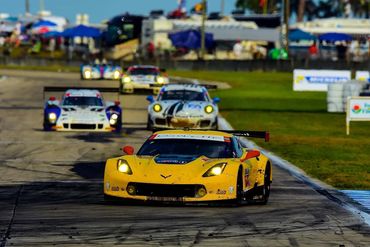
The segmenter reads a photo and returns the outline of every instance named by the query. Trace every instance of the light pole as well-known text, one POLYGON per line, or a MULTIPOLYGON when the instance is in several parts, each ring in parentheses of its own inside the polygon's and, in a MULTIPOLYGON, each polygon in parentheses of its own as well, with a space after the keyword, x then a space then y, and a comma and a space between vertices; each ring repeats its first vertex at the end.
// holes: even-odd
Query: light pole
POLYGON ((201 32, 201 55, 200 57, 203 61, 205 58, 205 30, 206 12, 207 0, 202 0, 202 15, 201 32))
POLYGON ((286 44, 285 48, 288 54, 289 54, 289 25, 290 7, 290 0, 284 0, 284 15, 285 33, 285 37, 286 41, 285 46, 286 44))
POLYGON ((30 14, 30 5, 29 0, 26 0, 25 3, 25 8, 26 14, 30 14))

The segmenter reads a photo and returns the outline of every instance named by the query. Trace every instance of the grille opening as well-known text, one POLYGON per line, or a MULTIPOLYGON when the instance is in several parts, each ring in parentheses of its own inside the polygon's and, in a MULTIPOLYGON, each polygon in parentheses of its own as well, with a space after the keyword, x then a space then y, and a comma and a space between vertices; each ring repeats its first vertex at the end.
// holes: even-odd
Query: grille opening
POLYGON ((69 128, 69 124, 65 123, 64 122, 63 127, 68 129, 69 128))
POLYGON ((168 185, 164 184, 158 184, 138 183, 130 183, 127 185, 132 185, 136 187, 136 195, 145 196, 171 197, 196 197, 196 192, 197 192, 199 188, 204 187, 203 185, 176 185, 172 184, 168 185))
POLYGON ((210 125, 211 121, 209 120, 203 120, 201 121, 200 122, 200 127, 208 127, 210 125))
POLYGON ((96 128, 96 124, 71 124, 71 129, 94 129, 96 128))
POLYGON ((103 128, 103 124, 98 124, 98 129, 102 129, 103 128))
POLYGON ((155 122, 157 125, 166 125, 166 120, 165 119, 157 118, 156 117, 155 122))

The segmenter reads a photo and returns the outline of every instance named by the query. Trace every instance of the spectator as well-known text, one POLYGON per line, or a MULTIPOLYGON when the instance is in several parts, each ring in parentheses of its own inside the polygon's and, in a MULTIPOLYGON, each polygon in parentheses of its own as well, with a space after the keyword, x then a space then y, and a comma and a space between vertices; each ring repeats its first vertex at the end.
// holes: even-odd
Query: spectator
POLYGON ((316 42, 314 42, 309 48, 309 58, 314 60, 318 58, 318 52, 319 54, 318 48, 316 42))
POLYGON ((234 45, 233 48, 233 52, 236 59, 241 59, 242 54, 243 50, 243 47, 239 39, 234 45))
POLYGON ((337 56, 339 60, 345 60, 347 51, 347 46, 345 42, 343 41, 341 42, 336 46, 337 52, 337 56))
POLYGON ((150 60, 152 60, 154 58, 155 48, 154 44, 151 40, 147 45, 146 49, 147 51, 147 55, 150 60))

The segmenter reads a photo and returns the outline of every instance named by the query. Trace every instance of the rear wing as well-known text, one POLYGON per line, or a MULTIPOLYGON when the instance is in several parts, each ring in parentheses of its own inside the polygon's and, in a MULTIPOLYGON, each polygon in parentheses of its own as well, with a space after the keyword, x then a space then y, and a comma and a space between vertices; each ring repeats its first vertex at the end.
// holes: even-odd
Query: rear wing
POLYGON ((78 87, 72 86, 74 87, 67 87, 51 86, 47 86, 43 88, 43 99, 45 99, 45 93, 48 92, 64 92, 71 89, 76 89, 97 90, 102 93, 117 93, 117 99, 119 99, 119 97, 120 91, 118 87, 78 87))

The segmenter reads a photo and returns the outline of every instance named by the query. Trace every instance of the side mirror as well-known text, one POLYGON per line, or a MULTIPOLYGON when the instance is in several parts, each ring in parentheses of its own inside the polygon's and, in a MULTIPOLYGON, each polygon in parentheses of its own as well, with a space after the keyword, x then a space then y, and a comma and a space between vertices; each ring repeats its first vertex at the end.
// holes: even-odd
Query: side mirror
POLYGON ((134 148, 131 146, 124 146, 122 149, 123 152, 128 155, 133 155, 134 153, 134 148))
POLYGON ((215 97, 214 99, 213 97, 213 103, 217 104, 218 103, 220 102, 220 98, 219 97, 215 97))
POLYGON ((260 155, 260 151, 256 150, 250 150, 248 151, 244 154, 240 160, 242 162, 243 162, 249 159, 259 157, 260 155))
POLYGON ((153 103, 155 101, 153 96, 151 95, 150 95, 146 97, 147 101, 150 101, 148 102, 153 103))

